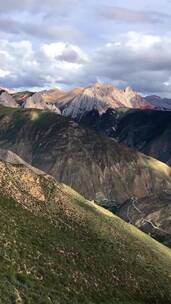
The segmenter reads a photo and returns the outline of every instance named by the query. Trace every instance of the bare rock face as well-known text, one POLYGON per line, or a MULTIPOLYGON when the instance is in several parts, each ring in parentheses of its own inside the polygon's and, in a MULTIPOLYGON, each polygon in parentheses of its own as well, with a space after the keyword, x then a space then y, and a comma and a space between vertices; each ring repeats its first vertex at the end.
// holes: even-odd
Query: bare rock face
POLYGON ((55 88, 55 89, 44 90, 38 93, 41 95, 41 96, 44 102, 45 102, 49 104, 54 104, 56 101, 57 100, 62 97, 65 93, 65 92, 59 89, 55 88))
POLYGON ((40 91, 35 93, 27 91, 19 92, 11 92, 6 89, 0 88, 1 100, 1 104, 16 107, 18 104, 20 107, 31 108, 44 109, 48 109, 59 113, 59 109, 63 115, 74 119, 79 121, 85 114, 94 110, 98 111, 99 114, 105 113, 109 109, 115 110, 119 108, 140 109, 150 109, 171 111, 171 104, 169 99, 165 98, 161 98, 157 96, 148 96, 144 98, 141 96, 130 87, 129 86, 122 90, 119 89, 110 84, 103 84, 98 82, 85 88, 75 88, 69 92, 65 92, 59 89, 53 89, 40 91))
POLYGON ((15 99, 15 100, 20 107, 22 107, 22 106, 27 99, 28 98, 32 96, 33 94, 34 96, 34 93, 29 91, 22 91, 20 92, 15 92, 10 95, 15 99))
POLYGON ((109 108, 114 109, 123 107, 132 108, 153 108, 150 104, 139 95, 135 92, 129 87, 123 90, 120 90, 115 87, 111 85, 103 84, 99 83, 95 83, 95 84, 84 89, 80 89, 74 90, 63 96, 58 100, 56 104, 61 110, 63 115, 79 120, 85 113, 96 109, 99 113, 103 113, 109 108))
POLYGON ((18 105, 15 100, 9 93, 4 91, 4 92, 1 93, 0 98, 0 104, 6 107, 10 107, 14 108, 18 107, 18 105))
POLYGON ((26 100, 23 104, 24 109, 25 108, 44 109, 48 109, 57 113, 58 114, 60 114, 61 113, 59 109, 52 103, 52 104, 48 102, 44 101, 44 99, 41 93, 35 93, 35 94, 28 98, 26 100))

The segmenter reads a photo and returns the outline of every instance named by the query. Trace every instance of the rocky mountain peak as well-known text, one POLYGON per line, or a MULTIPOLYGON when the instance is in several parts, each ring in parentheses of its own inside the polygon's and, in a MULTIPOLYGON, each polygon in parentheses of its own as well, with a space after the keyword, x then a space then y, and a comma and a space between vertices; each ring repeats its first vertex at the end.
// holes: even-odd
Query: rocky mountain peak
POLYGON ((0 104, 4 106, 13 107, 18 107, 18 105, 15 100, 7 91, 3 91, 3 93, 1 90, 0 99, 0 104))
POLYGON ((131 86, 127 86, 125 89, 125 91, 130 91, 134 92, 134 91, 131 86))

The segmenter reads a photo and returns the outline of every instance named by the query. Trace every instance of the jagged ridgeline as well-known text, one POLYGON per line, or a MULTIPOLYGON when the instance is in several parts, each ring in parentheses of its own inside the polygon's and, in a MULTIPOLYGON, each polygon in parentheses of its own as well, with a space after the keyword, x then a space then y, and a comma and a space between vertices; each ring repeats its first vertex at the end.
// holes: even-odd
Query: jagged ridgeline
POLYGON ((98 82, 84 88, 82 87, 75 88, 70 91, 63 91, 59 89, 55 89, 45 90, 38 92, 31 92, 27 91, 21 92, 11 92, 7 89, 0 88, 0 104, 3 104, 5 106, 29 108, 49 109, 70 117, 79 120, 85 113, 96 109, 100 113, 105 111, 110 108, 112 109, 123 108, 151 109, 164 110, 170 110, 171 108, 169 99, 163 99, 157 96, 148 96, 145 98, 140 95, 136 92, 129 86, 122 90, 119 89, 110 84, 103 84, 98 82))
POLYGON ((16 303, 99 303, 127 304, 171 303, 171 251, 134 227, 126 223, 108 211, 87 200, 70 188, 55 181, 55 179, 32 167, 11 152, 0 150, 0 252, 1 256, 0 263, 1 268, 0 279, 0 299, 3 304, 16 303))
POLYGON ((89 129, 83 128, 74 122, 64 117, 48 111, 43 111, 34 109, 30 110, 13 109, 1 107, 0 116, 0 146, 14 151, 24 159, 31 164, 55 177, 57 181, 63 182, 82 194, 88 199, 93 200, 115 212, 128 221, 134 224, 164 243, 170 246, 171 244, 170 202, 171 198, 170 192, 171 186, 171 169, 166 165, 154 159, 120 145, 114 140, 105 137, 89 129), (132 204, 131 197, 137 197, 136 204, 132 204))

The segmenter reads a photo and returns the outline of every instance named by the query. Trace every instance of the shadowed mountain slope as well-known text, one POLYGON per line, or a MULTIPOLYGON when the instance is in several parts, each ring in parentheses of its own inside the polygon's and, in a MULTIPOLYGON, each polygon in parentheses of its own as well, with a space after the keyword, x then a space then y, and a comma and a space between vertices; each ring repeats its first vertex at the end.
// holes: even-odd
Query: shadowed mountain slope
POLYGON ((123 143, 144 153, 162 161, 170 165, 171 163, 171 112, 156 111, 146 110, 135 110, 129 112, 120 119, 117 126, 117 131, 115 135, 117 137, 118 141, 123 143))
POLYGON ((123 108, 118 109, 108 109, 105 113, 99 114, 97 110, 93 110, 84 114, 81 119, 79 123, 84 126, 95 130, 110 137, 116 138, 117 141, 137 150, 155 158, 170 165, 171 163, 171 111, 141 110, 129 109, 123 108))
POLYGON ((154 159, 120 145, 113 140, 105 137, 91 130, 81 127, 77 124, 69 120, 54 113, 35 110, 11 110, 4 107, 4 114, 2 108, 0 120, 0 146, 11 149, 31 164, 52 175, 61 182, 64 182, 91 199, 93 199, 100 190, 106 198, 123 201, 133 195, 143 197, 147 195, 164 189, 170 187, 171 177, 171 169, 166 165, 154 159))

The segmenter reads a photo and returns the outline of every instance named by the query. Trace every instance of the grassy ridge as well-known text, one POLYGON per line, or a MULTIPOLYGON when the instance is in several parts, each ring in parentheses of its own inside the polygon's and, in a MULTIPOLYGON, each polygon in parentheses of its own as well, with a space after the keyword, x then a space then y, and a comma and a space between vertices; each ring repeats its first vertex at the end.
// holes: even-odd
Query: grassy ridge
POLYGON ((126 304, 171 303, 171 297, 169 272, 171 274, 171 251, 140 232, 135 228, 126 224, 121 220, 100 208, 76 196, 67 187, 64 191, 68 197, 65 212, 61 212, 60 216, 52 215, 53 222, 42 214, 36 216, 23 208, 13 200, 0 197, 0 204, 0 284, 0 299, 2 304, 15 303, 87 303, 113 303, 126 304), (75 213, 75 217, 69 215, 71 210, 75 213))

